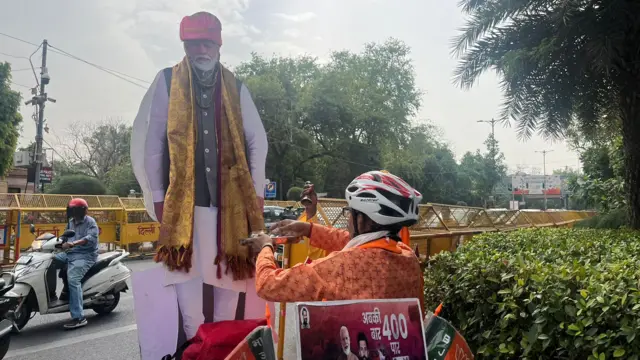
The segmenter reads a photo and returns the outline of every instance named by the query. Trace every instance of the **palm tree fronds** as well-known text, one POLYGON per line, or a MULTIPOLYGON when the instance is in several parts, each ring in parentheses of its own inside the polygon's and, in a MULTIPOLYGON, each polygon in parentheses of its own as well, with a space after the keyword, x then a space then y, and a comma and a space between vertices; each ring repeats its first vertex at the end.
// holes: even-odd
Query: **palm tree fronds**
MULTIPOLYGON (((629 34, 640 43, 640 1, 632 2, 620 0, 464 0, 459 2, 463 11, 469 14, 469 19, 459 35, 452 41, 452 51, 460 60, 453 73, 453 83, 464 89, 471 88, 484 72, 491 69, 499 74, 504 97, 500 115, 503 122, 514 122, 519 137, 525 140, 537 132, 548 138, 555 139, 566 135, 566 130, 577 118, 587 126, 599 123, 604 114, 615 114, 621 84, 629 67, 629 34)), ((640 55, 640 44, 635 44, 635 48, 640 55)))

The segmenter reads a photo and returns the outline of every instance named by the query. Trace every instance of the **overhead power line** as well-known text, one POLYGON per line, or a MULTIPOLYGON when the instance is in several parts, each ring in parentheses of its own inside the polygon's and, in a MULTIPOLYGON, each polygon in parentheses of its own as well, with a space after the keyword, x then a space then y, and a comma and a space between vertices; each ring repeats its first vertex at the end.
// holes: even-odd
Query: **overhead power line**
POLYGON ((9 57, 19 59, 27 59, 26 57, 22 56, 15 55, 2 52, 0 52, 0 55, 8 56, 9 57))
MULTIPOLYGON (((50 51, 57 54, 82 62, 93 67, 130 83, 141 88, 146 89, 147 87, 135 82, 138 81, 150 85, 152 82, 135 77, 97 64, 84 59, 70 53, 55 46, 49 45, 50 51)), ((0 32, 0 36, 4 36, 20 42, 34 46, 39 48, 42 44, 37 44, 11 35, 0 32)), ((16 58, 20 58, 29 59, 22 56, 17 56, 9 54, 0 53, 4 55, 16 58)))
POLYGON ((100 70, 109 74, 117 77, 132 84, 146 89, 146 87, 129 79, 131 79, 148 84, 151 84, 151 82, 111 69, 105 67, 91 62, 71 54, 57 47, 50 45, 52 52, 65 56, 84 63, 100 70))
POLYGON ((9 82, 9 83, 17 86, 22 87, 29 89, 31 89, 34 87, 32 86, 28 86, 17 83, 10 81, 9 82))
POLYGON ((39 44, 36 44, 23 39, 0 32, 0 35, 3 36, 7 37, 20 42, 28 44, 34 46, 39 46, 39 44))

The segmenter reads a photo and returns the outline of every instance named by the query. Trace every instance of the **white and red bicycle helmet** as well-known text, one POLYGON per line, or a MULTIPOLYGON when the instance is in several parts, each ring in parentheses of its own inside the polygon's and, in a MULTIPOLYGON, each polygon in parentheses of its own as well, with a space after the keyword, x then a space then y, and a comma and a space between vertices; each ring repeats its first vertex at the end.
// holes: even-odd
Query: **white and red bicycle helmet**
POLYGON ((418 221, 419 210, 418 206, 422 199, 421 193, 416 190, 400 178, 385 171, 370 171, 357 177, 350 183, 345 192, 345 197, 351 209, 363 213, 376 223, 383 226, 389 225, 410 226, 418 221))

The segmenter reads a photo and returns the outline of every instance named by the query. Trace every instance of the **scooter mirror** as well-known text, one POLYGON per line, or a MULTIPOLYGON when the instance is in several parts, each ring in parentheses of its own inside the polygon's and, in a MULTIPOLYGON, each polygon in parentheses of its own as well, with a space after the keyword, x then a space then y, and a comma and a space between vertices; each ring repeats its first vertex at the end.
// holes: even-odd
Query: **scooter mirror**
POLYGON ((30 224, 29 227, 29 229, 30 233, 35 234, 36 230, 34 224, 30 224))
POLYGON ((66 230, 62 235, 62 237, 66 238, 70 238, 75 237, 75 231, 73 230, 66 230))

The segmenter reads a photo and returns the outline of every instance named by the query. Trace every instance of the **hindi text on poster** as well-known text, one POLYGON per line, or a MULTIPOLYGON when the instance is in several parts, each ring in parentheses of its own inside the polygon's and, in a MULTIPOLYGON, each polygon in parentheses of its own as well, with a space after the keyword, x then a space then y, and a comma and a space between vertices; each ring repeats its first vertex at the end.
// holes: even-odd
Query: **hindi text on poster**
POLYGON ((427 359, 423 322, 418 299, 392 299, 390 300, 368 300, 296 303, 296 324, 298 358, 308 360, 332 359, 339 360, 420 360, 427 359))

